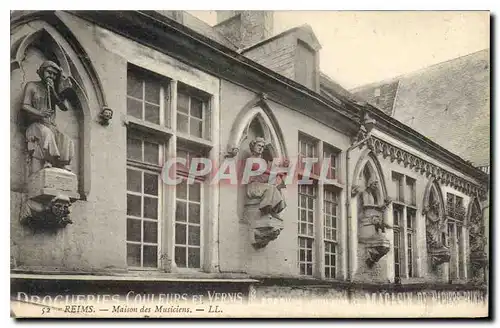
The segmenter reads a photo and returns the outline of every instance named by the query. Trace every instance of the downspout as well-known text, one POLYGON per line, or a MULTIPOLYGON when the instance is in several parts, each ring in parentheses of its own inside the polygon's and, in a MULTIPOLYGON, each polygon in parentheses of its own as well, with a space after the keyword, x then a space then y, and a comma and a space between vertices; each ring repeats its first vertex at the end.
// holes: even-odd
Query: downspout
POLYGON ((351 236, 352 231, 351 226, 352 217, 351 212, 351 188, 349 184, 350 168, 350 152, 354 149, 363 145, 370 139, 371 135, 371 131, 375 122, 376 121, 368 117, 368 115, 365 115, 359 131, 357 135, 364 135, 363 139, 351 145, 346 151, 346 163, 345 167, 346 171, 346 199, 345 203, 347 216, 347 232, 346 236, 347 252, 347 281, 352 282, 353 274, 352 276, 351 259, 351 252, 350 248, 351 236))

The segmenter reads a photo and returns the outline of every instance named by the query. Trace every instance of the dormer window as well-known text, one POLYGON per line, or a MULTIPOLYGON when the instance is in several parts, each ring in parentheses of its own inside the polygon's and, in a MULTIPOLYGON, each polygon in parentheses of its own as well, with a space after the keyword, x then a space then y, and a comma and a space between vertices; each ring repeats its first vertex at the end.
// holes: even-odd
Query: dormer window
POLYGON ((301 40, 297 40, 297 45, 295 61, 295 80, 300 83, 304 85, 310 89, 315 90, 316 86, 316 53, 311 47, 301 40))

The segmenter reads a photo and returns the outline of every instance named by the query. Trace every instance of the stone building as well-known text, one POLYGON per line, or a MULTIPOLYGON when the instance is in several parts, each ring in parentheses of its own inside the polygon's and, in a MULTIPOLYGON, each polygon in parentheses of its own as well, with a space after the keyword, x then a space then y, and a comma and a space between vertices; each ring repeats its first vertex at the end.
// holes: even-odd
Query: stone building
POLYGON ((212 27, 184 12, 160 11, 32 11, 11 14, 11 270, 12 292, 103 292, 111 289, 187 291, 221 290, 259 297, 314 295, 354 299, 369 293, 436 291, 484 291, 487 264, 483 210, 489 192, 488 175, 438 143, 374 105, 357 101, 355 96, 319 70, 319 43, 310 26, 304 25, 274 36, 271 12, 220 12, 218 25, 212 27), (264 187, 287 202, 283 210, 263 212, 263 198, 249 196, 247 186, 223 181, 212 184, 210 174, 193 176, 187 166, 177 166, 172 173, 183 182, 174 187, 164 183, 165 163, 170 159, 208 158, 214 166, 236 164, 257 153, 253 147, 264 138, 264 155, 298 164, 297 178, 313 180, 312 184, 289 183, 284 190, 270 184, 264 187), (329 166, 314 166, 308 175, 302 158, 328 159, 329 166), (46 61, 53 62, 53 84, 48 82, 46 61))

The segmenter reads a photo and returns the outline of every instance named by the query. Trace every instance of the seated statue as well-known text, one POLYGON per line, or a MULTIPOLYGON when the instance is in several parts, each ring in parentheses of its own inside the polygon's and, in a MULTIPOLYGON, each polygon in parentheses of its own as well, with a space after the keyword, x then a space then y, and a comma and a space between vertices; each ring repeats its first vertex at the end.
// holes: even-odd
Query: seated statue
POLYGON ((31 173, 35 173, 43 168, 52 167, 56 167, 70 170, 69 166, 74 154, 74 146, 73 141, 70 137, 58 130, 55 122, 56 114, 56 105, 61 110, 66 111, 68 110, 62 100, 61 94, 63 82, 66 82, 66 89, 70 88, 71 84, 69 80, 62 80, 62 70, 57 64, 51 61, 45 61, 39 68, 37 72, 41 79, 40 81, 31 81, 26 84, 22 101, 22 109, 27 115, 30 124, 26 131, 27 147, 31 162, 31 173))
MULTIPOLYGON (((270 173, 269 165, 267 170, 259 176, 254 176, 250 177, 247 187, 247 197, 250 199, 260 198, 260 203, 259 208, 263 216, 264 215, 268 214, 276 218, 281 219, 280 214, 286 207, 286 203, 282 195, 281 190, 284 186, 283 175, 278 174, 276 178, 276 183, 274 184, 270 183, 269 179, 270 173)), ((251 157, 262 158, 266 143, 264 139, 258 136, 256 139, 250 142, 251 157)), ((255 163, 251 170, 255 170, 259 169, 255 163)))

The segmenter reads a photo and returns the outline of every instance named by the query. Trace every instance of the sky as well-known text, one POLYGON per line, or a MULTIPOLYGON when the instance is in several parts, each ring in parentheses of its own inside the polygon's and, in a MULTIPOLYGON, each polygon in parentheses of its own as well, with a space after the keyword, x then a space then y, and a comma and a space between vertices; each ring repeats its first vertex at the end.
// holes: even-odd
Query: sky
MULTIPOLYGON (((274 34, 304 24, 310 24, 323 48, 320 51, 320 69, 347 89, 392 78, 407 73, 441 62, 488 48, 490 38, 489 13, 474 11, 354 11, 276 11, 274 15, 274 34)), ((188 11, 211 25, 215 25, 217 20, 215 11, 188 11)))

